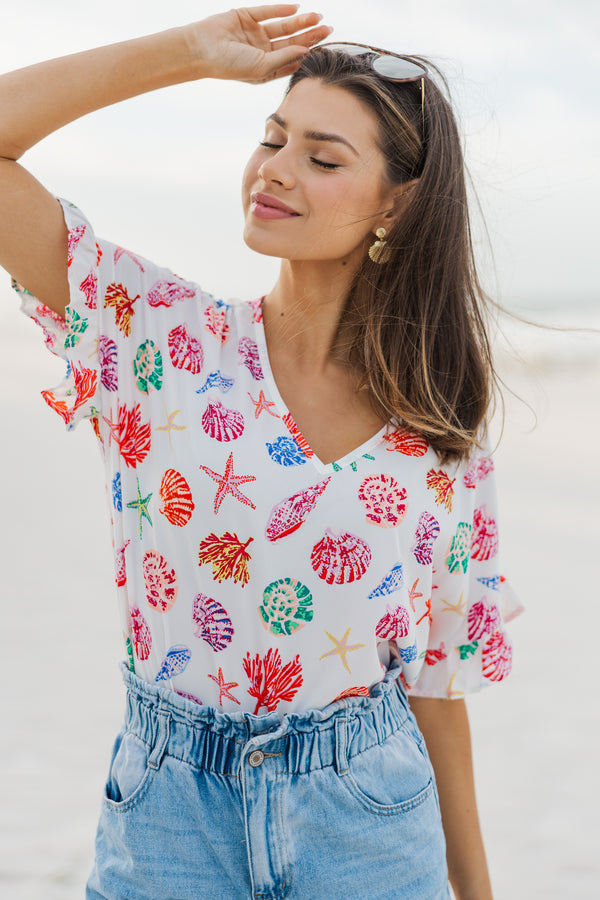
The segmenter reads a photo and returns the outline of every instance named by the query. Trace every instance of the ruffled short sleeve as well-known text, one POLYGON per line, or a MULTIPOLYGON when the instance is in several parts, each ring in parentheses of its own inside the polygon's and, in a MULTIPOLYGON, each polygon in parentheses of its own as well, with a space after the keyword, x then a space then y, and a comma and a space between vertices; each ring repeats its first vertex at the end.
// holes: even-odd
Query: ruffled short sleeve
MULTIPOLYGON (((430 629, 424 663, 416 683, 407 688, 412 695, 430 697, 459 698, 492 683, 502 681, 510 673, 512 662, 512 644, 505 625, 522 611, 523 607, 501 571, 499 557, 499 539, 494 462, 489 454, 479 452, 467 465, 458 467, 453 485, 451 526, 444 541, 436 541, 433 562, 433 582, 429 612, 430 629)), ((434 478, 436 474, 433 470, 429 477, 434 478)))

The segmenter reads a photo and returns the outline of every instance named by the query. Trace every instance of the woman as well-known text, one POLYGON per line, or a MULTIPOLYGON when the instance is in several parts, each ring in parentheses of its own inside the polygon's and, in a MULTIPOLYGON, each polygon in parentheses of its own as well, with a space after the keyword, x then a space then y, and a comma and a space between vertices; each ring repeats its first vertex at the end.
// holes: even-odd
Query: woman
POLYGON ((97 837, 96 864, 87 888, 89 898, 447 898, 448 874, 458 900, 492 897, 475 805, 465 693, 509 674, 511 652, 501 613, 492 461, 481 449, 492 374, 469 238, 460 147, 450 108, 422 62, 351 45, 310 49, 330 33, 315 14, 297 15, 295 6, 278 5, 226 12, 190 26, 49 62, 4 76, 2 90, 0 262, 15 278, 25 311, 43 326, 48 346, 69 362, 66 382, 43 395, 70 428, 89 417, 98 437, 106 465, 122 622, 128 655, 126 723, 115 744, 97 837), (29 146, 76 117, 143 92, 205 76, 263 82, 288 73, 293 80, 246 169, 243 184, 246 243, 257 252, 282 258, 280 277, 263 299, 230 307, 171 272, 101 239, 77 207, 53 197, 15 162, 29 146))

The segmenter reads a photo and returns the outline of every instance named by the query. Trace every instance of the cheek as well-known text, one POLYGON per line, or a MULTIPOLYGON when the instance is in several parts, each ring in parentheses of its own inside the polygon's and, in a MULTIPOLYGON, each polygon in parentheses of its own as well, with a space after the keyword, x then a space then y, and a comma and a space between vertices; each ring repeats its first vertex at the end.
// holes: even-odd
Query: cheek
POLYGON ((245 212, 250 204, 250 194, 258 179, 258 171, 262 162, 262 155, 258 149, 252 154, 247 163, 244 170, 242 180, 242 200, 245 212))

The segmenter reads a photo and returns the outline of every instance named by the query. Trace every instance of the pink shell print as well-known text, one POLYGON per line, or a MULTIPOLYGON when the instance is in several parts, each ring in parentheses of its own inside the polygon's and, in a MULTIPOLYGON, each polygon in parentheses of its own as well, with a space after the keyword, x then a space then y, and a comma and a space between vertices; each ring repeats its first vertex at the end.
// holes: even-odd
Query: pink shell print
POLYGON ((424 456, 428 449, 428 442, 420 435, 400 428, 385 434, 384 439, 388 445, 387 450, 399 452, 407 456, 418 457, 424 456))
POLYGON ((224 345, 228 341, 230 333, 230 327, 226 322, 226 308, 218 309, 213 305, 209 305, 204 311, 205 323, 205 329, 224 345))
POLYGON ((168 469, 163 475, 159 491, 160 500, 159 511, 171 524, 181 527, 185 526, 189 521, 195 506, 193 502, 190 488, 185 478, 175 469, 168 469))
POLYGON ((210 436, 220 441, 227 442, 237 439, 244 432, 244 417, 242 413, 235 410, 224 407, 222 403, 218 400, 213 403, 209 403, 205 411, 202 416, 202 425, 205 432, 210 436))
POLYGON ((440 531, 440 527, 438 521, 429 512, 424 512, 420 515, 415 533, 415 543, 412 549, 418 563, 422 565, 430 565, 433 560, 433 543, 438 536, 440 531))
POLYGON ((112 392, 118 390, 117 346, 116 342, 104 335, 100 335, 98 339, 97 351, 100 367, 100 376, 101 382, 105 389, 112 392))
POLYGON ((484 457, 473 460, 468 467, 463 477, 463 482, 467 488, 475 488, 476 484, 486 478, 494 469, 494 463, 492 458, 488 457, 484 457))
POLYGON ((498 529, 496 521, 491 517, 487 516, 487 510, 486 506, 481 506, 475 510, 473 520, 473 531, 471 553, 472 558, 479 561, 485 561, 495 556, 498 551, 498 529))
POLYGON ((248 304, 247 304, 252 311, 252 320, 254 323, 258 323, 262 322, 263 318, 262 309, 262 303, 264 298, 259 298, 252 301, 248 301, 248 304))
POLYGON ((505 632, 501 631, 494 632, 484 646, 482 652, 482 669, 484 677, 492 681, 500 681, 509 675, 512 667, 512 646, 510 640, 505 632))
POLYGON ((358 492, 358 498, 367 511, 366 518, 368 522, 382 528, 393 528, 400 524, 406 514, 408 506, 407 499, 407 492, 405 488, 401 488, 397 481, 389 474, 381 474, 379 475, 370 475, 363 479, 358 492))
POLYGON ((152 638, 150 629, 143 615, 138 607, 134 607, 130 609, 133 644, 136 656, 140 660, 147 660, 150 654, 152 643, 152 638))
POLYGON ((142 564, 147 600, 150 606, 159 612, 167 612, 175 602, 178 590, 176 573, 169 565, 166 559, 157 550, 149 550, 144 555, 142 564))
POLYGON ((194 599, 192 616, 196 626, 195 631, 196 637, 201 638, 211 646, 214 651, 220 651, 225 649, 231 641, 234 633, 233 625, 225 609, 215 600, 200 592, 194 599))
POLYGON ((490 634, 500 628, 502 623, 500 611, 496 603, 492 601, 488 601, 484 596, 481 601, 476 602, 469 610, 468 617, 468 641, 478 640, 486 634, 490 634))
POLYGON ((115 556, 116 580, 116 584, 120 587, 125 585, 127 579, 126 574, 126 568, 125 551, 131 540, 127 540, 122 547, 116 550, 115 556))
POLYGON ((316 484, 285 499, 273 507, 266 527, 265 534, 268 540, 275 541, 296 531, 303 523, 308 515, 315 507, 318 500, 331 480, 331 476, 316 484))
POLYGON ((186 287, 180 283, 163 280, 158 280, 149 291, 146 297, 148 304, 152 307, 157 307, 161 306, 170 307, 175 302, 193 298, 196 293, 194 289, 186 287))
POLYGON ((403 605, 394 608, 388 605, 386 614, 380 619, 376 627, 376 635, 379 640, 394 640, 405 636, 409 633, 410 619, 409 614, 403 605))
POLYGON ((172 364, 176 368, 188 370, 193 374, 199 373, 203 364, 203 350, 200 341, 188 333, 186 324, 183 323, 170 331, 168 337, 169 352, 172 364))
POLYGON ((73 261, 75 251, 86 230, 86 224, 81 224, 69 230, 68 235, 67 261, 69 268, 73 261))
POLYGON ((317 575, 328 583, 344 584, 358 580, 364 575, 371 561, 371 551, 367 543, 360 538, 347 532, 336 534, 326 528, 325 536, 313 547, 311 555, 311 564, 317 575))
POLYGON ((262 380, 264 376, 262 371, 257 344, 246 335, 239 340, 238 347, 238 351, 241 357, 241 361, 249 370, 254 380, 262 380))

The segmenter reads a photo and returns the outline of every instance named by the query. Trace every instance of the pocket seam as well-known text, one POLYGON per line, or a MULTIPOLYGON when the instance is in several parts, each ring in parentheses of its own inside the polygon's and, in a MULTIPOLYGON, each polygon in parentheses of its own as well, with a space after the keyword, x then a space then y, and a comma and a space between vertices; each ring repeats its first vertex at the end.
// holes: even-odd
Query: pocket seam
POLYGON ((368 810, 378 815, 397 815, 411 811, 421 806, 430 797, 433 792, 433 779, 430 779, 426 786, 420 792, 410 799, 402 801, 396 804, 381 804, 366 795, 360 788, 349 771, 346 775, 339 775, 339 779, 342 783, 346 791, 368 810))

